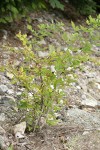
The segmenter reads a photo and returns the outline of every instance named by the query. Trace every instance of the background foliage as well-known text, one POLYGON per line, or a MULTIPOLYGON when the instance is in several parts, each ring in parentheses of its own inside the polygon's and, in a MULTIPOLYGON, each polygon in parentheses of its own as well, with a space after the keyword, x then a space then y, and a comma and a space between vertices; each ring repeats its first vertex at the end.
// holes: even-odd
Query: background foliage
MULTIPOLYGON (((27 13, 34 10, 45 9, 47 9, 51 7, 53 8, 57 8, 63 10, 64 10, 65 5, 67 5, 67 4, 66 0, 36 0, 16 0, 18 1, 14 0, 1 0, 0 3, 0 22, 6 23, 7 22, 12 22, 14 20, 19 19, 24 16, 26 16, 27 13)), ((82 14, 87 15, 94 13, 99 4, 98 0, 69 0, 69 4, 70 3, 75 7, 78 12, 82 14), (97 2, 97 6, 96 4, 97 2)))
POLYGON ((87 14, 88 15, 94 13, 95 13, 96 7, 96 2, 93 0, 69 0, 69 1, 78 11, 79 12, 82 14, 86 15, 87 14))

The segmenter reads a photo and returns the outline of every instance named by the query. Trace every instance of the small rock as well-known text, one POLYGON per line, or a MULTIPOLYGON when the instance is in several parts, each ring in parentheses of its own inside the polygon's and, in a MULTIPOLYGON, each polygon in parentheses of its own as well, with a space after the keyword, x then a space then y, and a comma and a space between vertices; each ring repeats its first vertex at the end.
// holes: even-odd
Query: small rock
POLYGON ((6 92, 10 95, 14 94, 14 91, 11 89, 10 89, 6 92))
POLYGON ((11 80, 14 76, 12 73, 6 72, 6 77, 7 77, 11 80))
POLYGON ((66 47, 65 46, 64 51, 67 51, 68 49, 68 47, 66 47))
POLYGON ((14 134, 17 139, 24 138, 24 134, 26 127, 26 122, 21 122, 21 123, 14 126, 14 134))
POLYGON ((53 90, 54 89, 54 85, 50 85, 51 89, 53 90))
POLYGON ((79 91, 81 88, 80 86, 76 86, 76 87, 79 91))
POLYGON ((68 74, 67 76, 71 78, 73 81, 74 79, 74 78, 73 74, 68 74))
POLYGON ((70 67, 69 67, 68 66, 67 71, 70 71, 74 68, 70 67))
POLYGON ((21 62, 17 60, 14 62, 14 66, 17 66, 15 67, 20 66, 20 64, 21 62))
POLYGON ((7 86, 2 84, 1 86, 0 84, 0 95, 6 94, 4 93, 8 91, 8 87, 7 86))
POLYGON ((43 22, 43 19, 41 18, 36 19, 41 23, 43 22))
POLYGON ((56 73, 56 70, 54 65, 51 65, 51 71, 52 73, 56 73))
POLYGON ((77 85, 75 84, 77 83, 73 82, 69 84, 74 87, 77 85))
POLYGON ((82 135, 86 135, 89 134, 89 131, 84 131, 82 135))
MULTIPOLYGON (((63 100, 59 100, 61 101, 59 102, 61 105, 65 103, 64 102, 63 100)), ((62 90, 62 89, 61 88, 61 90, 62 90)), ((60 91, 59 92, 60 94, 60 91)))
POLYGON ((5 120, 5 115, 6 114, 2 113, 0 115, 0 122, 6 121, 5 120))
POLYGON ((97 107, 97 101, 94 99, 85 99, 87 100, 82 100, 81 104, 84 106, 89 107, 97 107))
POLYGON ((22 92, 18 91, 16 94, 17 96, 21 96, 22 92))
POLYGON ((15 102, 15 99, 11 96, 4 96, 3 98, 2 96, 1 103, 7 106, 9 106, 13 104, 14 106, 15 102))
POLYGON ((87 73, 85 75, 89 78, 94 78, 96 76, 94 72, 91 72, 87 71, 87 73))
POLYGON ((97 76, 96 77, 96 82, 100 84, 100 75, 99 75, 97 76))
POLYGON ((38 51, 38 56, 42 58, 49 56, 49 53, 47 52, 38 51))
POLYGON ((100 84, 98 83, 96 83, 98 89, 100 90, 100 84))
POLYGON ((60 114, 55 113, 56 118, 60 124, 61 121, 65 121, 63 116, 60 114))
POLYGON ((40 40, 42 41, 37 42, 42 45, 46 45, 46 44, 45 40, 40 40))

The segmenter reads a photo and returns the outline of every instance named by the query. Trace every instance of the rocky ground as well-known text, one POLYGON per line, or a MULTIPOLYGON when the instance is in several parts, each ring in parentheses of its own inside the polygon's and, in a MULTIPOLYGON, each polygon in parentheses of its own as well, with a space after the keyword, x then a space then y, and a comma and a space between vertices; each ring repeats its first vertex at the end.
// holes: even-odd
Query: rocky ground
MULTIPOLYGON (((0 72, 0 148, 6 150, 13 150, 8 148, 10 144, 14 145, 14 150, 52 150, 100 150, 100 66, 92 62, 88 62, 84 64, 84 67, 82 71, 77 69, 76 72, 78 76, 78 79, 76 83, 72 83, 71 87, 66 87, 65 91, 66 95, 66 100, 68 103, 57 115, 57 119, 59 119, 60 123, 53 127, 49 127, 46 125, 38 134, 32 133, 24 133, 26 134, 17 141, 12 130, 17 123, 21 122, 21 114, 17 110, 16 104, 17 98, 21 93, 21 89, 16 89, 16 87, 11 84, 12 74, 0 72)), ((22 22, 17 23, 17 26, 13 25, 7 27, 1 26, 0 35, 1 38, 0 43, 1 46, 3 43, 7 43, 9 42, 12 46, 16 47, 20 47, 20 42, 16 39, 15 34, 19 31, 17 30, 22 30, 22 33, 27 32, 26 27, 27 21, 26 23, 24 19, 24 23, 22 22)), ((57 21, 61 21, 65 23, 67 32, 72 32, 72 27, 71 29, 70 21, 63 17, 63 15, 58 15, 54 13, 49 13, 41 12, 43 13, 30 14, 35 27, 38 23, 45 23, 57 21)), ((9 57, 8 52, 6 51, 0 46, 0 65, 3 65, 9 57)), ((92 57, 99 62, 100 54, 100 48, 93 46, 94 53, 92 57)), ((60 45, 59 40, 53 38, 51 42, 55 42, 56 45, 60 45)), ((83 25, 84 21, 77 20, 83 25)))

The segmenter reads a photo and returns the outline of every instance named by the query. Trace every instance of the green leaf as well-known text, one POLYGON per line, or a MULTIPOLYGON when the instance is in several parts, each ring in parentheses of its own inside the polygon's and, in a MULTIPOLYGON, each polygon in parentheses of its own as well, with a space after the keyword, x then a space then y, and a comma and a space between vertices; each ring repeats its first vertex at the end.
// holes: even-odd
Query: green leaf
POLYGON ((12 6, 11 5, 10 10, 14 13, 12 14, 17 15, 19 13, 16 7, 12 6))
POLYGON ((91 51, 91 47, 92 47, 91 43, 87 42, 86 42, 83 47, 82 50, 82 51, 86 52, 90 52, 91 51))
POLYGON ((27 29, 31 31, 32 31, 32 26, 31 25, 27 25, 27 29))
POLYGON ((64 10, 64 5, 59 2, 59 0, 49 0, 50 5, 54 8, 61 8, 59 9, 64 10))
POLYGON ((68 36, 66 32, 64 32, 62 36, 62 38, 66 43, 69 39, 68 36))
POLYGON ((73 21, 71 21, 71 24, 74 30, 75 32, 76 30, 76 32, 80 30, 78 26, 75 25, 73 21))
POLYGON ((19 108, 24 109, 26 109, 28 107, 28 103, 27 100, 21 100, 19 104, 19 108))

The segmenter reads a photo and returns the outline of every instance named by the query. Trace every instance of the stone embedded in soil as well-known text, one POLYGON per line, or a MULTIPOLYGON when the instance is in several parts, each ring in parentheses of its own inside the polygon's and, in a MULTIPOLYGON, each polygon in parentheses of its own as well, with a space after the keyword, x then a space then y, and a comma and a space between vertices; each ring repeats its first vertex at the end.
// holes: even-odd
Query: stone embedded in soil
POLYGON ((6 106, 12 106, 13 105, 14 106, 15 105, 15 101, 14 97, 10 96, 5 96, 1 98, 0 103, 5 105, 6 106))
POLYGON ((6 91, 7 92, 8 91, 8 87, 7 86, 2 84, 1 86, 0 84, 0 95, 4 95, 6 91))

